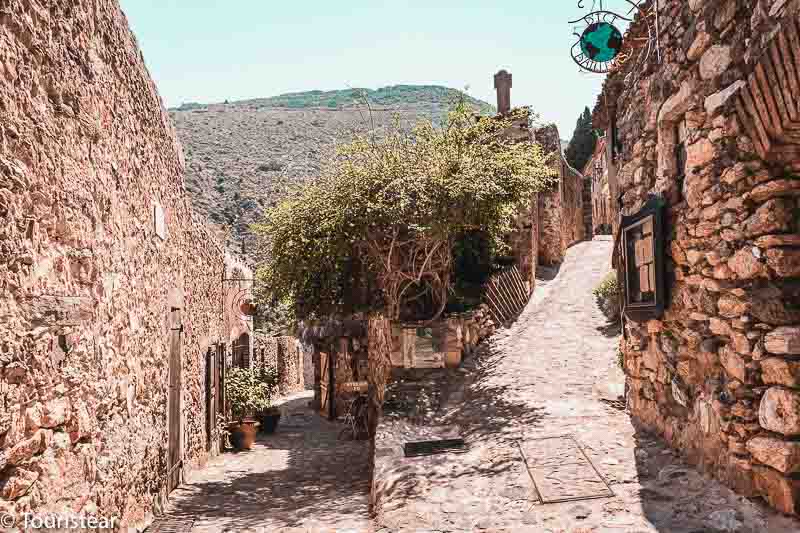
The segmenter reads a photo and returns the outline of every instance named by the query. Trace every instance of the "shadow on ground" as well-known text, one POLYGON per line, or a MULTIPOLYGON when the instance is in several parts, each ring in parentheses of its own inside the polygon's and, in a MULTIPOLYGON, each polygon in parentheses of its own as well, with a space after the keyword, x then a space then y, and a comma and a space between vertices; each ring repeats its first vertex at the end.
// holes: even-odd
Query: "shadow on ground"
POLYGON ((260 436, 253 450, 224 454, 222 463, 212 465, 200 473, 200 477, 176 490, 168 517, 196 519, 195 530, 219 531, 224 530, 240 531, 249 528, 265 528, 269 531, 285 528, 322 526, 360 529, 368 520, 369 461, 368 456, 369 443, 362 441, 338 441, 337 436, 342 426, 322 419, 307 408, 308 398, 301 398, 281 407, 288 415, 284 415, 275 434, 260 436))
POLYGON ((780 514, 772 509, 760 498, 747 498, 732 491, 667 447, 661 437, 637 425, 634 436, 636 470, 638 478, 638 489, 631 497, 640 500, 643 514, 658 532, 714 533, 731 532, 742 533, 773 533, 800 531, 800 521, 780 514))
POLYGON ((617 337, 621 335, 622 329, 620 320, 615 322, 610 322, 602 326, 596 328, 600 333, 606 337, 617 337))

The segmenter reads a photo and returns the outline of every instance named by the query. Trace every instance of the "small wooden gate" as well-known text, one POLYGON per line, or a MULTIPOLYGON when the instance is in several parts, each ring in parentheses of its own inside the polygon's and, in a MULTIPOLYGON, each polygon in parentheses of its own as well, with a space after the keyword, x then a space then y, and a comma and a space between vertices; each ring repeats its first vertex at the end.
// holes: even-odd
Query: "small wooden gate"
POLYGON ((484 287, 484 298, 494 321, 500 326, 512 320, 515 320, 524 309, 530 298, 531 290, 522 277, 516 266, 512 266, 511 268, 490 278, 484 287))
POLYGON ((335 374, 334 370, 335 360, 335 354, 331 351, 319 351, 320 363, 320 414, 331 420, 335 419, 335 374))
POLYGON ((172 308, 170 316, 169 379, 168 415, 168 458, 167 489, 168 493, 178 486, 180 482, 182 462, 181 455, 180 423, 181 391, 182 387, 181 372, 182 333, 183 329, 180 309, 172 308))
MULTIPOLYGON (((216 396, 217 402, 216 412, 221 415, 227 420, 228 415, 227 406, 227 399, 225 389, 225 381, 227 365, 227 361, 226 346, 223 344, 218 345, 216 368, 216 386, 217 392, 216 396)), ((224 451, 224 441, 220 440, 221 451, 224 451)))

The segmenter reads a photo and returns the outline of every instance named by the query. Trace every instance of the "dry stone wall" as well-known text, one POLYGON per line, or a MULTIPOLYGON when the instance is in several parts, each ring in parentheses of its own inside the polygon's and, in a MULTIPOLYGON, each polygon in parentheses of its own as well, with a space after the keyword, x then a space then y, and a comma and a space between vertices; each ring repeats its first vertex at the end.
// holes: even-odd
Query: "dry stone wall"
POLYGON ((534 140, 542 146, 546 154, 553 154, 551 164, 556 171, 558 182, 551 190, 539 194, 537 199, 538 227, 538 262, 543 265, 552 266, 562 263, 567 247, 586 238, 583 217, 583 176, 569 166, 562 153, 559 134, 555 125, 548 125, 537 129, 534 133, 534 140))
MULTIPOLYGON (((308 384, 306 377, 308 371, 305 367, 308 356, 300 341, 296 338, 291 336, 283 336, 275 337, 257 333, 254 336, 253 358, 255 367, 264 367, 274 369, 278 374, 278 395, 287 395, 305 390, 308 384)), ((313 373, 309 382, 313 383, 313 373)))
MULTIPOLYGON (((761 496, 785 513, 800 513, 800 376, 797 369, 800 350, 800 238, 798 158, 784 157, 797 148, 797 138, 780 125, 780 117, 797 117, 797 91, 780 91, 781 83, 800 80, 799 2, 780 0, 674 0, 660 3, 660 65, 654 54, 647 65, 631 65, 607 79, 595 115, 611 131, 615 121, 619 132, 618 145, 611 148, 617 190, 623 192, 623 212, 630 215, 642 207, 649 193, 665 197, 669 209, 667 257, 668 307, 662 319, 643 323, 627 322, 623 348, 632 412, 642 425, 661 434, 671 445, 743 494, 761 496), (685 163, 677 156, 685 148, 685 163)), ((632 24, 628 42, 644 33, 642 19, 632 24)))
POLYGON ((613 213, 608 180, 608 169, 606 156, 607 146, 607 140, 604 136, 598 140, 596 148, 591 158, 584 168, 583 173, 588 179, 591 192, 592 224, 592 234, 607 234, 611 233, 613 213))
POLYGON ((84 512, 115 518, 125 526, 143 525, 164 498, 167 463, 167 421, 170 338, 179 339, 181 372, 179 442, 184 468, 192 468, 206 460, 205 354, 211 345, 227 340, 232 322, 223 317, 225 253, 192 214, 184 192, 182 151, 121 10, 114 0, 19 1, 3 4, 0 16, 0 513, 49 512, 84 512))

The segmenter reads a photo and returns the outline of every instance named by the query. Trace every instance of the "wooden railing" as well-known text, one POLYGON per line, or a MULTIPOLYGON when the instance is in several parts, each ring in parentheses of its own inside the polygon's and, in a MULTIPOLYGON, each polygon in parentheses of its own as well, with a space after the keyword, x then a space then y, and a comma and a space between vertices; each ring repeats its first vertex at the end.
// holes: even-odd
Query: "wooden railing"
POLYGON ((498 325, 502 325, 516 318, 522 311, 528 302, 530 297, 529 287, 524 281, 516 265, 511 268, 490 278, 484 287, 484 297, 494 320, 498 325))

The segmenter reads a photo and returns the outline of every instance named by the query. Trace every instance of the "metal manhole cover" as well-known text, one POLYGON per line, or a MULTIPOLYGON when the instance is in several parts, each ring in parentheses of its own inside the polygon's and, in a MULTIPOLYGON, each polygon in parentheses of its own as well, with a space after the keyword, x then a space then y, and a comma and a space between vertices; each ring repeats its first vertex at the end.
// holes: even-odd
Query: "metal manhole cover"
POLYGON ((196 519, 190 518, 171 518, 167 517, 155 521, 146 529, 146 533, 190 533, 196 519))
POLYGON ((520 441, 519 446, 529 473, 542 503, 552 503, 610 497, 615 495, 573 437, 568 435, 520 441))

